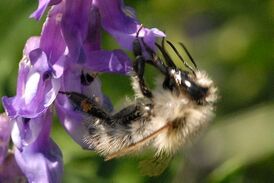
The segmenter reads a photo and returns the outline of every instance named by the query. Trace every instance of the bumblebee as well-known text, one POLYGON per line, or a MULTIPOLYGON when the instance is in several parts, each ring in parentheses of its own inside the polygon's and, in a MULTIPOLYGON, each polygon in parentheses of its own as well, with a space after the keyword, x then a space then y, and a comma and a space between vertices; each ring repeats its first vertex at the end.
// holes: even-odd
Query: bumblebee
POLYGON ((118 112, 114 113, 110 113, 103 109, 95 100, 78 93, 72 92, 61 92, 67 95, 73 105, 77 107, 81 112, 93 117, 84 123, 88 130, 87 134, 83 134, 83 141, 88 144, 90 150, 94 150, 108 160, 125 155, 151 148, 155 150, 155 155, 154 160, 148 161, 154 163, 153 167, 161 170, 149 174, 156 175, 162 172, 164 168, 159 167, 163 159, 168 159, 181 147, 190 139, 198 133, 201 129, 205 127, 212 118, 214 113, 214 106, 217 100, 217 89, 212 81, 204 71, 200 71, 197 66, 186 47, 181 42, 180 44, 188 56, 194 68, 186 62, 172 43, 163 39, 161 44, 155 43, 163 57, 165 62, 149 47, 145 43, 143 39, 138 36, 138 32, 133 43, 133 52, 135 56, 135 60, 133 64, 133 71, 131 75, 132 87, 135 93, 135 100, 130 104, 118 112), (145 66, 148 64, 152 65, 163 75, 162 79, 157 81, 155 90, 150 90, 145 83, 144 76, 145 66), (178 68, 168 53, 165 47, 166 42, 172 48, 180 60, 182 61, 186 68, 185 70, 178 68), (143 55, 144 51, 148 53, 149 60, 143 55))

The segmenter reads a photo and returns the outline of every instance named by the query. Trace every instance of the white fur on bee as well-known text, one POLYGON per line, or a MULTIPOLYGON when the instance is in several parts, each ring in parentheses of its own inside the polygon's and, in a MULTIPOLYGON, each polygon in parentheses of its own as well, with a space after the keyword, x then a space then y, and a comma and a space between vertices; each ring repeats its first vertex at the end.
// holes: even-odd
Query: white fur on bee
POLYGON ((160 134, 154 139, 152 143, 156 150, 156 154, 166 153, 167 154, 172 154, 178 150, 182 145, 194 136, 212 119, 214 110, 213 105, 217 98, 217 90, 212 81, 208 78, 206 74, 198 71, 196 74, 196 79, 193 78, 193 81, 204 87, 209 87, 209 92, 205 99, 209 103, 206 105, 199 105, 189 97, 184 94, 177 96, 173 94, 169 91, 163 89, 160 82, 156 85, 158 86, 153 93, 154 97, 154 111, 155 115, 151 120, 151 125, 155 130, 168 123, 170 123, 170 127, 167 131, 160 134))
MULTIPOLYGON (((113 126, 109 126, 99 121, 94 126, 96 129, 94 135, 87 134, 84 140, 96 151, 105 156, 109 155, 140 141, 159 129, 165 125, 169 125, 167 130, 160 133, 154 138, 148 141, 142 146, 136 146, 135 152, 149 144, 156 149, 156 155, 159 155, 163 153, 168 154, 172 154, 199 132, 202 128, 206 126, 213 116, 214 104, 217 99, 217 90, 211 79, 209 79, 205 72, 196 71, 196 77, 192 76, 192 80, 199 85, 208 88, 208 93, 205 99, 207 103, 204 105, 199 105, 185 93, 178 96, 167 90, 163 89, 162 82, 158 81, 156 89, 152 91, 153 95, 153 99, 145 99, 147 103, 151 102, 153 105, 152 115, 146 114, 148 118, 141 121, 137 121, 132 123, 127 127, 123 125, 117 124, 113 126)), ((136 99, 143 99, 144 97, 139 87, 138 77, 132 75, 132 86, 135 92, 136 99)), ((145 111, 147 106, 143 107, 145 111)))

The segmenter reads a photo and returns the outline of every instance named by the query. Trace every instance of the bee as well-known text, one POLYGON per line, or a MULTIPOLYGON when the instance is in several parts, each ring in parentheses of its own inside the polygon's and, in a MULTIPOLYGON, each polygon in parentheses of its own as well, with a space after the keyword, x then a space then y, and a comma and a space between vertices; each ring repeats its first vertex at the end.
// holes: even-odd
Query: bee
POLYGON ((175 46, 169 41, 162 40, 161 44, 156 43, 156 45, 165 61, 165 62, 144 42, 143 38, 139 38, 139 30, 133 43, 133 51, 135 58, 133 65, 133 71, 131 75, 132 87, 135 93, 135 100, 117 113, 110 113, 105 110, 93 99, 76 92, 61 92, 67 95, 72 104, 78 108, 81 112, 93 117, 85 122, 87 133, 83 135, 83 141, 88 145, 88 149, 93 150, 103 156, 108 160, 141 151, 147 149, 153 149, 156 155, 151 159, 141 162, 141 166, 146 168, 150 167, 154 170, 146 174, 153 175, 158 175, 165 169, 166 165, 165 161, 170 160, 173 154, 177 151, 188 141, 207 125, 214 115, 214 109, 217 98, 217 89, 212 81, 205 72, 198 69, 194 60, 185 46, 181 42, 180 44, 188 56, 194 67, 190 66, 179 53, 175 46), (145 68, 148 63, 156 68, 164 77, 157 81, 155 90, 150 90, 147 86, 144 77, 145 68), (165 48, 166 43, 171 47, 181 61, 185 64, 186 69, 178 68, 165 48), (144 56, 144 52, 148 53, 148 59, 144 56))

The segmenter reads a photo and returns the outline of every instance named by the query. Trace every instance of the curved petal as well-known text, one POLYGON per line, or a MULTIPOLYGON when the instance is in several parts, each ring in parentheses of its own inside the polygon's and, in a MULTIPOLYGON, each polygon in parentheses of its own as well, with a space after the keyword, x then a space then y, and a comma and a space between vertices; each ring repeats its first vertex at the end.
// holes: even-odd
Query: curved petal
POLYGON ((99 50, 100 50, 101 32, 100 34, 101 28, 101 24, 100 15, 99 11, 97 7, 92 6, 91 10, 90 11, 90 16, 88 24, 88 32, 86 38, 84 42, 84 49, 86 53, 88 53, 92 51, 99 50))
POLYGON ((50 0, 39 0, 39 4, 37 9, 30 15, 30 18, 33 18, 37 20, 41 20, 40 19, 44 13, 47 7, 50 2, 50 0))
POLYGON ((31 37, 27 40, 23 51, 23 55, 27 56, 28 57, 30 52, 33 50, 37 49, 38 47, 39 49, 40 41, 40 37, 36 36, 33 36, 31 37))
POLYGON ((65 98, 64 97, 66 96, 59 96, 61 97, 57 97, 56 105, 56 109, 59 119, 67 133, 71 136, 73 140, 83 148, 87 148, 88 147, 83 141, 83 134, 86 134, 87 132, 87 128, 86 130, 84 123, 83 125, 84 120, 84 116, 80 113, 75 111, 70 105, 69 101, 65 98))
MULTIPOLYGON (((123 0, 111 0, 113 1, 105 0, 93 0, 93 4, 99 9, 102 20, 102 24, 103 28, 111 34, 119 43, 122 47, 127 49, 132 50, 132 43, 135 37, 137 32, 140 28, 141 24, 135 19, 135 14, 129 8, 124 6, 123 0)), ((145 42, 152 48, 154 48, 154 42, 149 41, 155 39, 155 37, 163 37, 166 35, 157 29, 151 29, 143 28, 140 32, 139 37, 144 37, 145 42)))
POLYGON ((27 146, 31 144, 36 141, 41 131, 43 124, 42 125, 43 121, 39 118, 35 118, 29 119, 31 118, 25 118, 19 117, 14 120, 15 123, 12 130, 12 139, 14 144, 18 149, 22 149, 25 146, 27 146))
POLYGON ((49 5, 54 5, 59 3, 63 0, 39 0, 39 4, 37 9, 30 15, 30 18, 33 18, 37 20, 41 20, 40 19, 44 13, 46 9, 48 6, 49 5))
POLYGON ((62 31, 65 40, 68 47, 69 53, 69 55, 74 62, 82 62, 84 61, 81 57, 83 51, 82 47, 85 39, 87 35, 89 19, 89 15, 91 6, 91 1, 89 0, 79 0, 77 1, 66 1, 65 6, 65 8, 61 23, 62 31))
POLYGON ((61 26, 62 14, 64 10, 64 2, 60 4, 55 6, 51 9, 47 18, 43 26, 43 27, 41 35, 41 39, 40 48, 45 52, 48 57, 49 63, 54 64, 64 53, 66 46, 61 30, 61 26))
POLYGON ((50 139, 49 138, 49 143, 46 148, 48 149, 46 150, 35 150, 35 145, 30 145, 23 150, 24 151, 18 151, 20 150, 16 149, 15 154, 16 160, 19 166, 24 174, 27 178, 29 182, 38 182, 57 183, 61 182, 61 178, 63 173, 63 166, 62 155, 60 150, 56 144, 50 139))
POLYGON ((88 68, 90 70, 96 72, 110 72, 127 74, 128 73, 132 70, 131 62, 128 56, 121 50, 108 51, 102 50, 98 50, 100 51, 94 51, 87 54, 87 58, 88 62, 87 62, 83 65, 88 68))
POLYGON ((34 50, 29 53, 29 60, 26 56, 21 61, 19 67, 19 72, 17 84, 17 92, 16 96, 11 98, 5 97, 2 98, 4 107, 5 107, 7 113, 10 117, 15 118, 18 116, 26 118, 32 118, 36 117, 41 113, 47 109, 53 102, 57 95, 60 88, 60 78, 63 72, 62 66, 64 61, 61 59, 55 63, 55 65, 51 66, 48 64, 47 55, 39 48, 34 50))
MULTIPOLYGON (((30 123, 39 123, 41 129, 35 140, 19 149, 16 148, 15 153, 16 160, 19 166, 24 174, 27 178, 29 182, 47 182, 52 183, 61 182, 61 177, 63 173, 63 167, 62 154, 60 150, 56 144, 49 138, 50 132, 52 114, 49 110, 42 114, 30 123)), ((35 129, 30 129, 29 132, 35 131, 35 129)), ((24 131, 24 128, 20 129, 24 131)))

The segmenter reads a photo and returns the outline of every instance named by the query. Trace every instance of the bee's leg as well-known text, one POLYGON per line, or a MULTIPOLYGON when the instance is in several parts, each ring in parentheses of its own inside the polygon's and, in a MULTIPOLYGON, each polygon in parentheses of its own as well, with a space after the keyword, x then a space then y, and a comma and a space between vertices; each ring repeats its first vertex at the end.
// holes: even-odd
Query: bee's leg
POLYGON ((142 49, 141 44, 138 38, 139 37, 136 37, 133 43, 133 52, 136 58, 133 64, 134 71, 135 71, 138 78, 138 81, 139 87, 143 95, 148 98, 152 98, 152 94, 151 92, 146 85, 144 79, 145 63, 146 61, 142 53, 142 49))
POLYGON ((167 75, 168 71, 168 68, 167 67, 163 62, 157 55, 145 42, 143 38, 141 38, 142 43, 144 46, 146 51, 149 55, 151 58, 151 60, 147 60, 146 62, 152 65, 162 73, 162 74, 167 75))
POLYGON ((88 97, 82 94, 75 92, 65 92, 59 91, 59 93, 67 95, 73 106, 78 110, 84 113, 91 115, 95 117, 103 120, 107 122, 110 121, 111 121, 111 117, 103 108, 99 106, 95 99, 91 99, 88 97))
POLYGON ((142 110, 142 107, 137 104, 133 104, 133 105, 128 106, 118 112, 112 116, 112 120, 122 125, 127 126, 130 124, 134 123, 133 122, 138 120, 146 115, 145 112, 147 113, 151 112, 151 106, 150 106, 147 104, 142 110))

